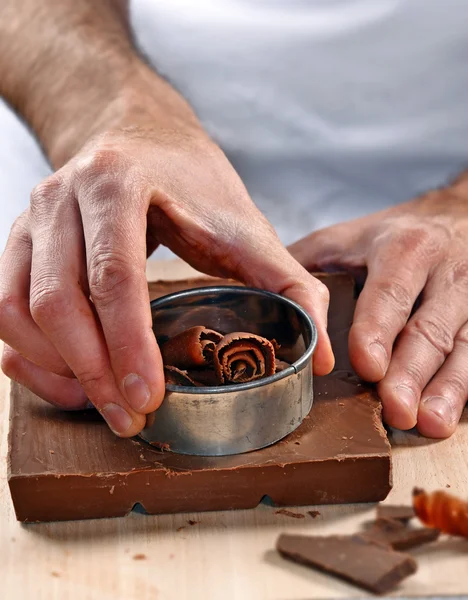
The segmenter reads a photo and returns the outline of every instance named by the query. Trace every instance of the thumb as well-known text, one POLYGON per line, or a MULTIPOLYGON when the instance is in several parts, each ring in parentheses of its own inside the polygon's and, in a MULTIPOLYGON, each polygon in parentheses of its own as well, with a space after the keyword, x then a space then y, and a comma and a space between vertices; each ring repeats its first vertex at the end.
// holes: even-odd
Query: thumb
POLYGON ((358 220, 347 223, 342 223, 319 230, 301 239, 288 247, 289 251, 294 258, 309 271, 333 270, 340 267, 347 268, 357 266, 355 262, 362 263, 355 251, 362 234, 363 228, 358 220))
POLYGON ((260 244, 257 237, 256 244, 245 244, 237 247, 238 257, 238 272, 234 274, 247 285, 267 290, 279 294, 296 302, 308 312, 315 322, 318 333, 318 341, 313 360, 314 372, 318 375, 325 375, 333 369, 334 363, 334 358, 327 330, 327 316, 329 301, 329 292, 327 287, 303 268, 291 255, 281 243, 277 237, 266 236, 260 244))

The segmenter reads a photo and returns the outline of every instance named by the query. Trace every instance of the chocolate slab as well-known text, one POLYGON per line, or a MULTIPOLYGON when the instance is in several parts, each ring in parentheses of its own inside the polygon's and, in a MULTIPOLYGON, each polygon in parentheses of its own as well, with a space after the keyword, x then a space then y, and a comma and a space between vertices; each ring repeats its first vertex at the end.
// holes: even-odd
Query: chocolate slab
POLYGON ((358 536, 337 536, 319 537, 282 534, 277 541, 277 549, 281 555, 289 559, 315 568, 348 581, 357 586, 377 594, 382 594, 390 592, 406 577, 416 572, 417 564, 411 556, 393 551, 365 541, 358 536))
POLYGON ((379 504, 377 507, 377 518, 390 519, 396 520, 398 521, 407 522, 415 517, 415 512, 413 506, 397 505, 379 504))
POLYGON ((424 527, 412 528, 397 520, 385 518, 378 518, 367 531, 358 535, 366 540, 387 545, 391 547, 395 550, 407 550, 436 540, 440 535, 440 531, 436 529, 424 527))
MULTIPOLYGON (((42 521, 124 516, 139 502, 151 514, 255 507, 266 494, 279 506, 378 501, 386 497, 391 487, 390 447, 381 420, 381 407, 373 389, 361 383, 350 370, 347 352, 347 336, 354 309, 353 281, 345 275, 322 276, 331 291, 330 332, 337 359, 336 373, 316 380, 314 406, 309 416, 295 432, 273 446, 247 454, 223 457, 194 457, 159 451, 135 439, 119 439, 109 430, 95 410, 69 414, 55 409, 18 384, 12 383, 9 447, 9 485, 17 517, 21 521, 42 521)), ((155 297, 178 289, 210 284, 214 280, 150 285, 151 296, 155 297)))

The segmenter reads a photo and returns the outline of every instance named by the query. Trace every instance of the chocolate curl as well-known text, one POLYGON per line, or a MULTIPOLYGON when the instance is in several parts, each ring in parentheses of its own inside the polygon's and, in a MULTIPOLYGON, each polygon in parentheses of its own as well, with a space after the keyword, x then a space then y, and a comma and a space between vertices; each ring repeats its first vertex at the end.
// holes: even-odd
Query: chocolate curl
POLYGON ((201 384, 199 384, 190 377, 187 372, 176 367, 172 366, 164 366, 165 380, 166 384, 178 385, 179 386, 200 387, 201 384))
POLYGON ((176 367, 180 369, 189 369, 206 366, 213 362, 213 354, 217 343, 222 339, 222 335, 214 330, 208 329, 202 326, 196 326, 182 332, 166 341, 161 347, 161 352, 164 364, 176 367))
POLYGON ((234 332, 226 335, 217 345, 214 355, 214 367, 219 379, 220 383, 244 383, 275 374, 275 349, 269 340, 253 334, 242 332, 234 332))
POLYGON ((279 359, 275 359, 275 372, 279 372, 284 370, 291 366, 289 362, 283 361, 279 359))

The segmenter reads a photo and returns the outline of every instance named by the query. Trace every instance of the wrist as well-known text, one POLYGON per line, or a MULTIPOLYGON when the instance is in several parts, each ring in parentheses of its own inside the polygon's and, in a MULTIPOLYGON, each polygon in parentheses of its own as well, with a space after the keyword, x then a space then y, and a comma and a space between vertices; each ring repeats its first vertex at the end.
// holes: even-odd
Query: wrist
POLYGON ((104 94, 90 105, 86 97, 83 97, 78 110, 64 112, 56 121, 49 136, 41 136, 45 150, 53 166, 58 169, 69 160, 92 138, 107 131, 120 130, 127 128, 142 128, 180 130, 203 133, 202 127, 191 107, 179 93, 146 65, 138 60, 125 80, 115 93, 104 94))

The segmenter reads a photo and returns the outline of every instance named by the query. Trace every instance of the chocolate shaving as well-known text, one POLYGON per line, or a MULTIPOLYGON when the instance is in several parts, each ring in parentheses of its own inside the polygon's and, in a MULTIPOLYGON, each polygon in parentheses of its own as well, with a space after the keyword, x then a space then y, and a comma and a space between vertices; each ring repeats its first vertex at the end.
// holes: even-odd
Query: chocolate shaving
POLYGON ((192 379, 187 372, 174 366, 168 365, 164 366, 165 378, 166 383, 169 384, 181 386, 198 387, 201 385, 192 379))
POLYGON ((161 352, 164 364, 173 366, 182 369, 190 369, 210 365, 213 361, 213 354, 216 346, 223 338, 222 334, 202 326, 196 326, 183 331, 166 341, 161 347, 161 352))
POLYGON ((243 383, 273 375, 275 371, 275 353, 273 345, 268 339, 250 333, 240 332, 235 332, 226 335, 217 346, 214 355, 214 362, 215 370, 221 383, 243 383))

